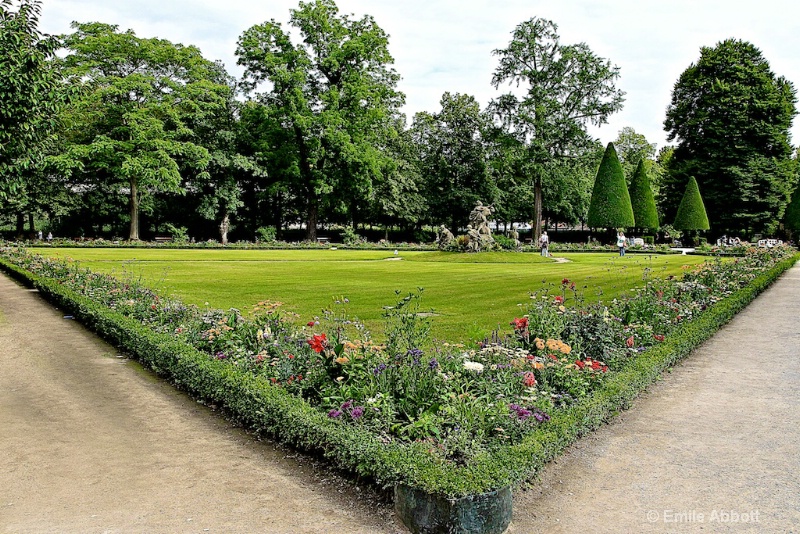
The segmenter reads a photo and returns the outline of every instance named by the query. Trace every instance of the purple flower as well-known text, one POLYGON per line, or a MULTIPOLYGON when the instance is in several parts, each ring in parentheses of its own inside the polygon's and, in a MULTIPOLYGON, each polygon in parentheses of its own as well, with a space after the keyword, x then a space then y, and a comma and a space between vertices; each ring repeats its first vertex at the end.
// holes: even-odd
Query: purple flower
POLYGON ((413 348, 407 351, 407 356, 411 356, 412 357, 417 361, 419 357, 423 355, 423 351, 421 349, 417 348, 413 348))
POLYGON ((358 419, 363 416, 364 412, 364 407, 362 406, 355 406, 350 412, 350 416, 354 419, 358 419))
POLYGON ((376 376, 380 375, 387 367, 385 363, 381 363, 373 370, 373 374, 376 376))
POLYGON ((439 366, 438 361, 434 358, 430 360, 429 364, 429 368, 432 370, 434 370, 438 368, 439 366))
POLYGON ((343 412, 341 410, 333 409, 328 412, 328 417, 331 418, 337 418, 341 416, 343 412))
POLYGON ((342 404, 341 409, 343 411, 348 410, 352 407, 353 403, 353 400, 349 400, 342 404))
POLYGON ((219 360, 222 360, 227 358, 227 355, 222 352, 218 352, 215 357, 219 360))

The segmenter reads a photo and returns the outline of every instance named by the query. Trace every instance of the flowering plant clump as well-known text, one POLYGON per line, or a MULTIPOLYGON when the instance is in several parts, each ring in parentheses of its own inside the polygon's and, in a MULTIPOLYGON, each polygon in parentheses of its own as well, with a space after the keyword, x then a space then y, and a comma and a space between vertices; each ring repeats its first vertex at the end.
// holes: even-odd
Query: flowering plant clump
POLYGON ((737 259, 709 261, 676 277, 648 279, 628 296, 607 303, 585 304, 580 290, 569 278, 531 295, 518 317, 505 320, 510 327, 476 346, 429 342, 430 314, 420 312, 421 290, 399 298, 395 304, 384 308, 386 342, 376 343, 360 321, 348 313, 348 297, 334 297, 331 307, 297 327, 297 317, 284 311, 280 302, 260 301, 250 313, 189 306, 151 290, 133 278, 121 279, 93 273, 72 262, 46 258, 8 247, 0 252, 4 259, 28 271, 59 283, 155 330, 193 346, 220 364, 234 366, 302 399, 334 424, 354 425, 372 432, 384 441, 419 445, 439 460, 461 465, 476 456, 519 441, 539 426, 547 424, 553 414, 587 396, 653 345, 664 343, 680 324, 694 319, 790 253, 779 248, 755 251, 737 259))

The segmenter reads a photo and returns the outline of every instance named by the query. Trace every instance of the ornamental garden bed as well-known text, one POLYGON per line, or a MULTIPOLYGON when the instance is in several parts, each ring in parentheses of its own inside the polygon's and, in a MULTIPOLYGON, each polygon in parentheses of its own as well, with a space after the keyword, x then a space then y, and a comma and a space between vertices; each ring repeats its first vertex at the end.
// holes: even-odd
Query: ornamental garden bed
MULTIPOLYGON (((475 347, 425 344, 430 320, 419 313, 418 294, 407 295, 386 310, 387 330, 381 344, 363 337, 360 327, 341 307, 301 329, 288 322, 280 306, 264 301, 248 319, 238 312, 190 307, 141 285, 90 272, 77 265, 6 248, 0 260, 5 271, 36 286, 43 295, 171 381, 201 399, 222 405, 237 422, 297 447, 322 454, 338 466, 414 497, 414 503, 427 494, 432 502, 464 503, 476 496, 498 494, 527 479, 581 435, 597 427, 625 407, 662 372, 710 336, 797 260, 792 249, 757 250, 740 259, 710 261, 679 276, 648 280, 644 287, 611 303, 579 306, 578 288, 566 277, 558 287, 535 294, 526 309, 503 331, 475 347)), ((458 513, 443 523, 416 524, 405 499, 397 505, 401 516, 414 531, 500 532, 506 526, 458 513), (468 526, 451 524, 469 516, 468 526)))

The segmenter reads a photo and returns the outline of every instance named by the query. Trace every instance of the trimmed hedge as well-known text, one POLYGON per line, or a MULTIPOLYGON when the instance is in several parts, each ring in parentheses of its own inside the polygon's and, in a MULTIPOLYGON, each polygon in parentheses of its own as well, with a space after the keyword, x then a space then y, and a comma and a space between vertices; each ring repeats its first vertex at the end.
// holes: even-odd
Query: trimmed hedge
POLYGON ((635 220, 630 197, 622 168, 613 144, 609 142, 598 169, 593 189, 587 219, 588 226, 594 228, 606 228, 613 229, 635 227, 635 220))
POLYGON ((679 230, 689 231, 696 230, 706 230, 710 229, 710 225, 696 179, 691 177, 688 183, 683 197, 678 208, 673 227, 679 230))
POLYGON ((338 466, 387 486, 401 482, 429 493, 453 497, 484 493, 526 480, 578 438, 606 422, 627 406, 662 373, 711 336, 800 258, 797 254, 761 274, 749 285, 708 309, 691 322, 682 323, 664 342, 645 351, 612 376, 592 395, 554 414, 549 422, 539 427, 518 444, 478 456, 467 466, 453 466, 428 454, 423 444, 402 445, 382 442, 379 437, 352 426, 331 419, 302 400, 272 386, 265 380, 247 374, 223 362, 215 360, 166 334, 155 333, 137 322, 75 293, 55 281, 37 276, 0 258, 0 267, 16 278, 39 289, 40 293, 112 343, 123 348, 144 364, 198 398, 223 406, 236 422, 301 449, 319 452, 338 466))
POLYGON ((659 227, 659 221, 656 206, 651 187, 649 178, 644 165, 644 160, 640 160, 632 178, 629 191, 636 227, 642 229, 655 232, 659 227))

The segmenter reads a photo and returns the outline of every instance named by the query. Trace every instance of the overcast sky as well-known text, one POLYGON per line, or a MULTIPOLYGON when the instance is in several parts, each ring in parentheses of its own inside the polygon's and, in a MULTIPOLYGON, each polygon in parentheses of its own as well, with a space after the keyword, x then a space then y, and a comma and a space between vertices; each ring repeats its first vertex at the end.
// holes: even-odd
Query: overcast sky
MULTIPOLYGON (((390 36, 390 50, 395 59, 395 68, 402 77, 399 87, 406 95, 405 111, 410 121, 416 111, 438 111, 441 95, 446 91, 473 94, 483 106, 500 93, 489 85, 497 62, 491 50, 506 47, 516 25, 533 17, 548 18, 558 25, 562 44, 584 42, 598 55, 620 67, 619 87, 627 93, 624 109, 611 117, 607 125, 589 130, 604 143, 614 140, 623 127, 630 126, 660 147, 667 143, 662 123, 673 85, 683 70, 698 60, 701 48, 731 37, 748 41, 760 48, 776 74, 784 76, 800 87, 800 9, 790 0, 605 0, 337 0, 341 12, 361 16, 369 13, 390 36)), ((235 56, 236 42, 245 29, 271 19, 286 23, 298 0, 44 0, 40 29, 47 33, 68 33, 71 21, 116 23, 122 30, 133 29, 139 37, 156 37, 199 47, 208 59, 221 60, 233 75, 241 75, 235 56)), ((793 129, 793 144, 800 142, 800 119, 793 129)))

